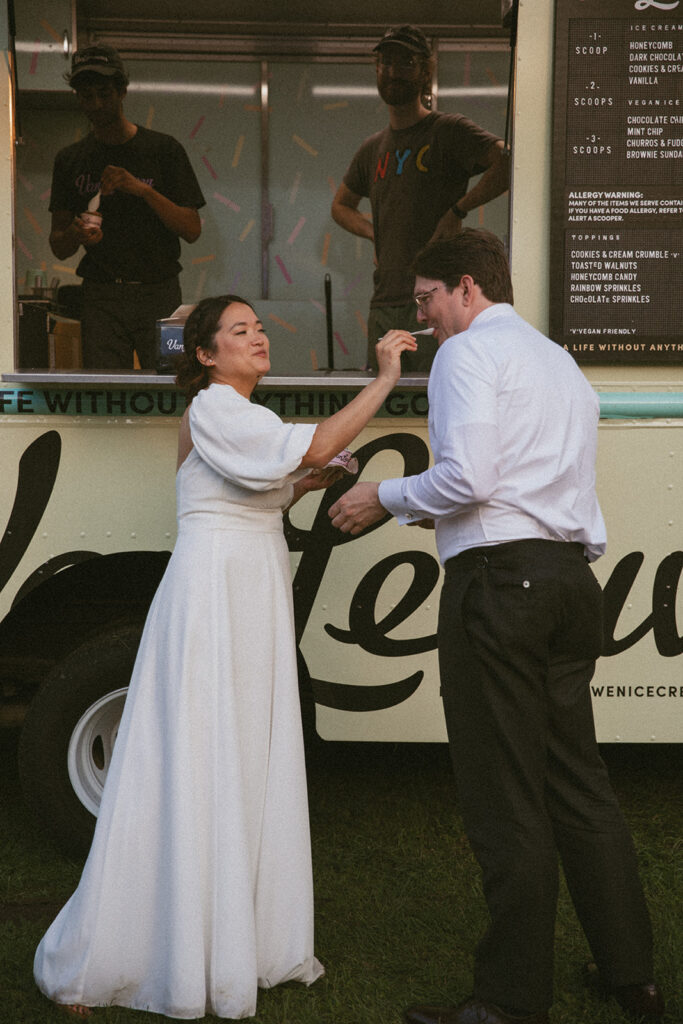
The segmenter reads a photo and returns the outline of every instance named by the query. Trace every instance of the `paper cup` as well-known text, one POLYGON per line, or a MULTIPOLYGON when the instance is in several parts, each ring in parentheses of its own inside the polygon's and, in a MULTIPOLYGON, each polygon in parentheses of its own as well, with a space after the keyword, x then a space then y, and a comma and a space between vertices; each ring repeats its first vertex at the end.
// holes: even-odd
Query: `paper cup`
POLYGON ((357 459, 349 449, 344 449, 328 463, 326 468, 331 467, 338 467, 344 470, 344 472, 351 474, 357 474, 359 469, 359 464, 357 459))
POLYGON ((95 229, 101 228, 102 220, 102 214, 96 211, 92 212, 86 210, 79 215, 81 220, 87 227, 95 229))

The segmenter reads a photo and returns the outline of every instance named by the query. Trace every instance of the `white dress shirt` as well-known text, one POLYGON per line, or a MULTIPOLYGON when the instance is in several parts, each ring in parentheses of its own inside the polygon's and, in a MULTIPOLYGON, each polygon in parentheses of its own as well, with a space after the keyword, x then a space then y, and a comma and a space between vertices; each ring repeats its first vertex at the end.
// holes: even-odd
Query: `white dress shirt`
POLYGON ((484 309, 464 332, 452 336, 441 345, 434 360, 429 379, 429 432, 435 465, 419 475, 382 481, 379 490, 379 502, 403 524, 433 517, 441 563, 469 548, 534 538, 583 543, 589 561, 604 553, 606 545, 605 527, 595 491, 595 469, 599 399, 569 353, 529 325, 507 304, 499 303, 484 309))

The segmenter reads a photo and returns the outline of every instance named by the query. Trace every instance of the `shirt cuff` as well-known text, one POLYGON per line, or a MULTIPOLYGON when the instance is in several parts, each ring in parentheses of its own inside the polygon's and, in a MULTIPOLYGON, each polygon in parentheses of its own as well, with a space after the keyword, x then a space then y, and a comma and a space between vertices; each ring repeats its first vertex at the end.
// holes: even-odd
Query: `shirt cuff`
POLYGON ((378 498, 383 507, 393 515, 401 525, 409 523, 423 518, 423 515, 410 507, 405 492, 405 478, 396 478, 382 481, 379 485, 378 498))

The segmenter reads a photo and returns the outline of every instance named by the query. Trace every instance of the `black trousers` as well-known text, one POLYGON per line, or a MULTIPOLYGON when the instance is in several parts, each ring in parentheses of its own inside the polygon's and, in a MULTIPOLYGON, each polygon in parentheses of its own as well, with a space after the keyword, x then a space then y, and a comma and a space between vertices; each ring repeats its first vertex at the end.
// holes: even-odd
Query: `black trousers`
POLYGON ((180 285, 177 276, 158 283, 97 282, 83 281, 83 309, 81 325, 84 368, 132 370, 134 363, 133 351, 137 352, 140 366, 145 369, 154 369, 156 353, 156 321, 170 316, 181 303, 180 285))
POLYGON ((548 1008, 552 1002, 554 930, 560 859, 576 911, 604 981, 615 986, 652 980, 652 933, 632 842, 596 744, 589 685, 602 642, 602 594, 579 545, 541 540, 525 540, 466 551, 447 562, 439 616, 438 639, 443 701, 461 809, 467 834, 482 871, 490 924, 476 952, 474 992, 478 998, 531 1013, 548 1008))

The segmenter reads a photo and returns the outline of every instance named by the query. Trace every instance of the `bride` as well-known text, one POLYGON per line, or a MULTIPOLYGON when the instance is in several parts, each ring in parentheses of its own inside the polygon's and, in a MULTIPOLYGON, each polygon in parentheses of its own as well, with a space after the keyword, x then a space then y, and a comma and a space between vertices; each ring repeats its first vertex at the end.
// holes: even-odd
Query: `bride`
POLYGON ((391 331, 377 346, 379 373, 347 406, 320 424, 284 423, 271 411, 250 401, 253 390, 270 367, 268 338, 252 305, 236 295, 202 300, 188 318, 178 379, 190 403, 180 424, 177 484, 178 540, 147 617, 106 783, 92 846, 78 888, 44 936, 36 953, 34 971, 39 989, 75 1018, 91 1016, 93 1006, 119 1005, 188 1020, 210 1013, 233 1020, 255 1015, 258 990, 293 980, 309 985, 324 973, 313 950, 313 897, 305 772, 299 706, 289 561, 281 513, 307 491, 330 485, 339 473, 323 468, 370 420, 399 379, 401 352, 417 346, 407 332, 391 331))

